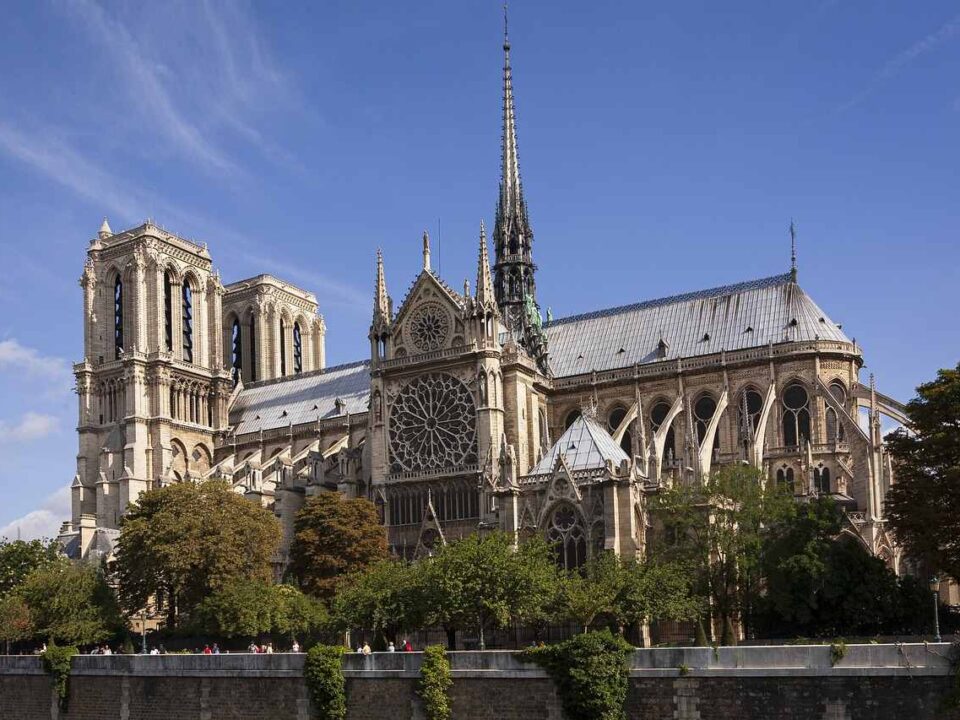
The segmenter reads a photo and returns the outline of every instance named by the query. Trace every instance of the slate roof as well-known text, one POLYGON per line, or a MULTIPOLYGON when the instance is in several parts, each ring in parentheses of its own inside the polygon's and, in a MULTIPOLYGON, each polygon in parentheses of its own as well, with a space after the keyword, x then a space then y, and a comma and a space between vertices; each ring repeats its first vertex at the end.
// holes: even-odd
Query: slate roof
POLYGON ((345 412, 353 414, 367 412, 368 406, 370 381, 368 361, 360 361, 299 375, 250 384, 241 390, 230 412, 230 422, 236 434, 241 434, 300 424, 337 416, 336 401, 339 397, 345 404, 345 412))
POLYGON ((582 470, 606 468, 606 460, 611 460, 616 467, 623 461, 628 459, 627 455, 606 430, 595 420, 581 416, 576 419, 535 467, 530 471, 529 475, 543 475, 552 474, 559 456, 563 456, 568 469, 572 472, 582 470))
POLYGON ((554 320, 544 324, 549 343, 551 369, 556 378, 659 361, 658 347, 661 337, 667 344, 665 359, 685 358, 790 341, 823 340, 851 342, 843 332, 798 285, 789 273, 781 275, 554 320))

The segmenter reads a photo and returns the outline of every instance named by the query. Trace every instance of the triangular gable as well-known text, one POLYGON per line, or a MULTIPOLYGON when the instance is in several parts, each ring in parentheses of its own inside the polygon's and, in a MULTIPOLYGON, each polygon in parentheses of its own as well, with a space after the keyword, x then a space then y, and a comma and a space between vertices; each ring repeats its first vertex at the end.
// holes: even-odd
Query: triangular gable
POLYGON ((442 546, 447 544, 444 534, 432 502, 432 494, 428 491, 427 503, 424 511, 414 556, 414 560, 432 556, 437 543, 442 546))
POLYGON ((581 416, 577 418, 530 472, 529 475, 549 475, 555 473, 558 461, 561 457, 570 472, 588 469, 605 469, 609 460, 615 467, 619 467, 622 462, 629 459, 627 455, 604 428, 599 425, 595 420, 581 416))
POLYGON ((411 286, 403 300, 395 316, 394 325, 399 327, 411 308, 418 304, 425 287, 429 287, 435 291, 436 299, 441 299, 446 301, 457 314, 464 308, 464 298, 450 288, 437 276, 431 270, 422 270, 411 286))

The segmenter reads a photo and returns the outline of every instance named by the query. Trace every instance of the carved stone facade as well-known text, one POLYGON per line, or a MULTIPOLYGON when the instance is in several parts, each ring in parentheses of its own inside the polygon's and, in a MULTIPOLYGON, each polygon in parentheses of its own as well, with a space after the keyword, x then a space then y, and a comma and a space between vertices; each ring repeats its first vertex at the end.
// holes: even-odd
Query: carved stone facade
POLYGON ((828 494, 846 510, 847 531, 896 569, 900 558, 884 527, 883 498, 894 477, 879 433, 882 413, 902 421, 903 406, 859 381, 863 353, 800 287, 796 272, 555 320, 542 321, 537 297, 531 221, 520 180, 509 47, 505 42, 503 155, 491 260, 485 229, 481 223, 475 287, 456 292, 431 268, 429 237, 423 235, 423 268, 396 309, 389 295, 382 255, 378 254, 368 360, 330 368, 324 367, 324 324, 312 295, 266 274, 223 287, 204 248, 148 223, 117 235, 106 226, 91 244, 82 279, 85 313, 84 360, 75 367, 80 402, 78 471, 74 484, 74 510, 61 538, 77 555, 110 551, 119 518, 141 491, 159 484, 211 477, 228 479, 239 492, 273 510, 283 522, 284 548, 276 563, 281 570, 292 535, 294 516, 309 495, 333 490, 376 503, 395 554, 416 558, 441 543, 470 533, 501 529, 520 537, 539 533, 556 545, 560 563, 574 568, 602 548, 626 555, 643 555, 648 533, 647 498, 669 484, 695 482, 723 465, 747 463, 761 469, 768 482, 788 484, 799 498, 828 494))

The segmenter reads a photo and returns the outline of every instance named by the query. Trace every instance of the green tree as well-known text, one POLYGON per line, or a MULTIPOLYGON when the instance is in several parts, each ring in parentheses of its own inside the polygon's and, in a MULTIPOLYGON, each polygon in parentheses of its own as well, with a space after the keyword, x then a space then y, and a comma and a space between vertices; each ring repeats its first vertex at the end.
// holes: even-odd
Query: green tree
POLYGON ((17 591, 29 608, 37 637, 67 644, 92 644, 111 637, 124 626, 115 594, 107 582, 102 569, 83 563, 72 563, 63 559, 53 565, 35 570, 26 578, 17 591))
POLYGON ((33 636, 35 630, 29 606, 19 594, 11 593, 0 598, 0 639, 4 644, 6 654, 10 654, 10 647, 11 643, 27 640, 33 636))
POLYGON ((423 584, 424 574, 420 565, 413 565, 398 560, 388 559, 377 562, 361 572, 353 574, 338 588, 333 604, 333 613, 339 627, 344 630, 363 628, 375 633, 379 645, 385 646, 388 641, 396 641, 400 632, 415 630, 423 626, 428 612, 423 584))
POLYGON ((901 430, 886 436, 886 444, 895 462, 895 481, 886 496, 885 512, 888 523, 908 556, 921 560, 931 573, 943 572, 960 582, 960 365, 955 369, 944 369, 939 371, 936 379, 917 388, 917 396, 907 404, 908 432, 901 430))
POLYGON ((310 497, 295 518, 295 533, 291 549, 290 573, 299 583, 304 592, 325 599, 332 598, 344 578, 388 557, 385 527, 380 524, 376 507, 364 498, 348 499, 335 491, 310 497))
POLYGON ((318 631, 326 622, 326 612, 321 603, 304 595, 297 589, 288 585, 272 585, 259 580, 235 579, 206 598, 195 610, 192 624, 199 631, 228 638, 241 637, 255 637, 263 633, 273 633, 290 637, 318 631))
POLYGON ((576 622, 583 632, 587 632, 596 617, 607 614, 613 614, 617 601, 624 589, 627 582, 626 573, 620 560, 612 552, 602 552, 593 558, 580 570, 573 570, 563 575, 558 585, 558 614, 562 619, 576 622))
POLYGON ((35 570, 55 564, 61 555, 59 546, 56 542, 51 540, 9 541, 5 539, 0 539, 0 597, 4 596, 21 584, 28 575, 35 570))
POLYGON ((271 563, 279 547, 280 533, 279 522, 269 511, 235 493, 226 482, 208 481, 199 484, 180 483, 145 492, 130 508, 122 523, 116 554, 116 567, 122 604, 127 611, 134 612, 144 606, 150 597, 161 598, 166 607, 168 627, 176 627, 180 613, 188 613, 208 596, 237 579, 270 581, 272 577, 271 563))
POLYGON ((748 634, 762 590, 762 563, 766 546, 765 539, 776 525, 785 521, 795 512, 795 500, 787 490, 773 485, 757 469, 747 466, 726 466, 698 485, 678 484, 657 496, 654 506, 674 541, 660 549, 665 559, 680 563, 695 573, 695 591, 701 596, 710 599, 710 605, 721 626, 728 620, 740 620, 748 634))
POLYGON ((451 630, 476 630, 481 647, 485 646, 485 628, 503 628, 513 621, 531 623, 546 616, 549 604, 556 592, 556 568, 549 546, 539 538, 520 544, 515 550, 510 535, 498 532, 487 535, 475 534, 441 548, 434 558, 424 561, 424 585, 427 589, 426 602, 431 611, 430 620, 451 630))

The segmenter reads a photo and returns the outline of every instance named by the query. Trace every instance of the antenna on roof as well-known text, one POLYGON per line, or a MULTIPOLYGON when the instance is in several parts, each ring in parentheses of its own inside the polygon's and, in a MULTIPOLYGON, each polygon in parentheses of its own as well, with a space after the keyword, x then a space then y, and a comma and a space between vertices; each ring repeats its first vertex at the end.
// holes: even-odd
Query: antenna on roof
POLYGON ((791 219, 789 230, 791 241, 791 268, 790 272, 792 281, 796 282, 797 276, 797 266, 796 243, 796 227, 793 219, 791 219))

